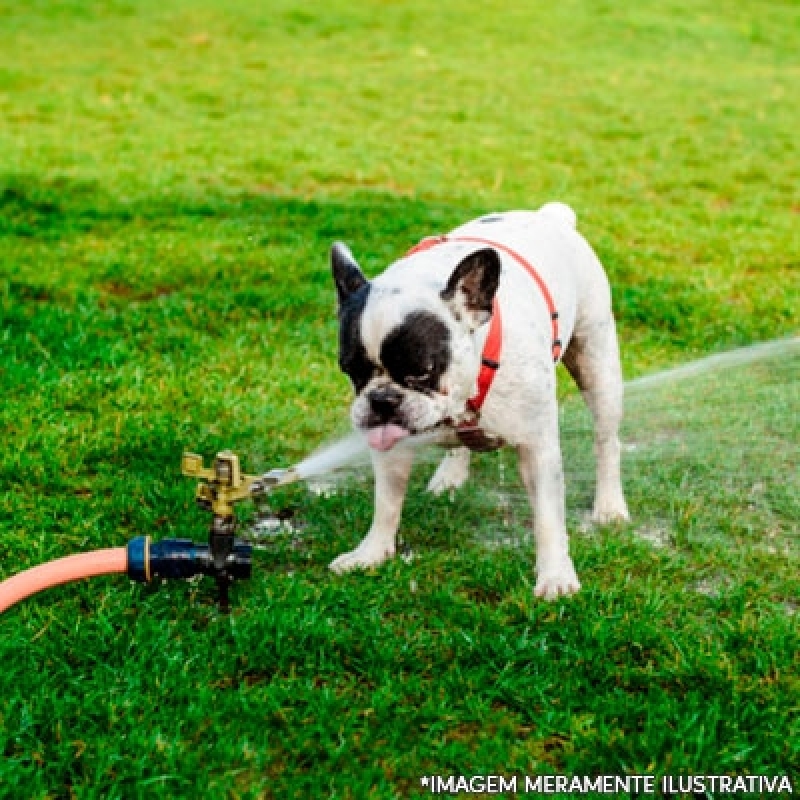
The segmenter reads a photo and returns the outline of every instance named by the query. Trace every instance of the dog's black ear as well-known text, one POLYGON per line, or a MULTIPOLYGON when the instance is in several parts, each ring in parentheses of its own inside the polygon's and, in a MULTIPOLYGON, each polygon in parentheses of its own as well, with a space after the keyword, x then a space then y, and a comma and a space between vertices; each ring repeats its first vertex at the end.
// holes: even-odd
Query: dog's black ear
POLYGON ((341 242, 335 242, 331 249, 331 267, 338 295, 340 307, 350 295, 368 283, 359 266, 347 245, 341 242))
POLYGON ((466 317, 475 329, 485 323, 491 316, 493 300, 499 284, 501 261, 497 251, 491 248, 486 248, 477 251, 463 259, 455 269, 441 295, 458 318, 466 317))

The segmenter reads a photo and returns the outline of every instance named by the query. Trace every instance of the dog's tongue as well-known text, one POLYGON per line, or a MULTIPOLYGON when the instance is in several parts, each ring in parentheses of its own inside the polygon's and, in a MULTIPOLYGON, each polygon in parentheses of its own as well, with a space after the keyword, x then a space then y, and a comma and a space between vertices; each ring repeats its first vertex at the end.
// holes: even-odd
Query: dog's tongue
POLYGON ((395 424, 387 424, 378 427, 370 428, 367 432, 367 441, 370 447, 376 450, 383 451, 387 451, 393 447, 398 441, 410 435, 408 430, 395 424))

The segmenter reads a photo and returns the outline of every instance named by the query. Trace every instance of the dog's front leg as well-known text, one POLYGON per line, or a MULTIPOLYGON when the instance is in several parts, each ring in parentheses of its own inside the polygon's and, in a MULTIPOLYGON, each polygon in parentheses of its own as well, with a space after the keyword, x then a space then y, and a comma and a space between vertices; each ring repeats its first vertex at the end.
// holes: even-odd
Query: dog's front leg
POLYGON ((537 437, 535 446, 525 444, 518 447, 519 465, 521 476, 529 497, 534 516, 534 536, 536 544, 536 576, 535 595, 547 599, 578 592, 580 585, 569 553, 565 517, 565 492, 563 471, 556 419, 552 429, 537 437))
POLYGON ((413 461, 413 451, 409 448, 398 447, 387 452, 371 451, 375 482, 374 491, 375 496, 373 521, 370 530, 356 549, 338 556, 329 566, 333 571, 340 574, 349 570, 376 566, 395 555, 395 538, 399 524, 407 486, 413 461))

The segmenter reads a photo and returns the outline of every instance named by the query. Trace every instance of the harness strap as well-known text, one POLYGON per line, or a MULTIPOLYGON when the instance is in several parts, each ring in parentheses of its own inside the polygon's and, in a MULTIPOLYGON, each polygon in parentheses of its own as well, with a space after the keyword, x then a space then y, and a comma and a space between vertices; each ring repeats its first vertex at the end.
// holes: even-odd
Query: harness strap
POLYGON ((499 303, 495 297, 493 301, 492 314, 488 335, 483 348, 481 368, 477 380, 477 393, 466 402, 469 410, 477 414, 483 405, 500 364, 500 358, 502 350, 502 323, 499 303))

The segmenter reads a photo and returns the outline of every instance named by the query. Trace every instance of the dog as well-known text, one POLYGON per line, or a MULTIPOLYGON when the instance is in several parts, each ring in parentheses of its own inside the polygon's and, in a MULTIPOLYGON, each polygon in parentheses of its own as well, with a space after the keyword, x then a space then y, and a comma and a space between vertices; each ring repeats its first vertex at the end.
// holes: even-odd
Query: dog
POLYGON ((345 244, 335 243, 331 250, 331 266, 338 299, 340 369, 348 376, 356 393, 350 413, 353 426, 367 437, 374 471, 374 513, 371 528, 356 549, 336 557, 329 567, 338 573, 377 566, 395 554, 395 542, 414 452, 402 442, 409 435, 433 432, 452 444, 427 487, 436 494, 461 487, 468 477, 471 450, 506 445, 517 449, 521 477, 533 510, 536 557, 535 596, 550 599, 579 591, 580 585, 569 551, 565 517, 565 488, 560 447, 555 366, 562 361, 581 391, 594 420, 596 486, 592 518, 597 524, 630 519, 621 484, 619 429, 623 411, 623 384, 609 282, 597 255, 576 228, 576 214, 564 203, 548 203, 538 210, 486 214, 442 236, 424 240, 370 282, 345 244))

